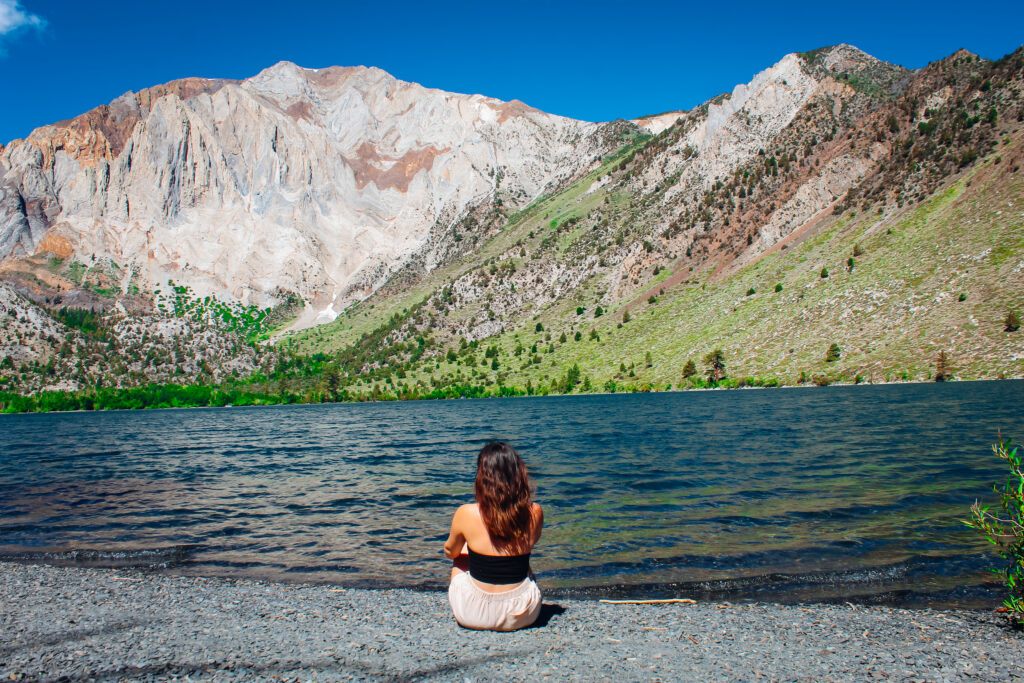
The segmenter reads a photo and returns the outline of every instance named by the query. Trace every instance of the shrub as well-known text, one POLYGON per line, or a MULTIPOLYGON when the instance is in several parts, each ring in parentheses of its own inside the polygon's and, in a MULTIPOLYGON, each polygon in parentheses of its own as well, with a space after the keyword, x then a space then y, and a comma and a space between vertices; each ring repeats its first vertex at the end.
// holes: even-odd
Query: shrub
POLYGON ((751 296, 755 294, 756 292, 756 290, 752 287, 750 288, 749 288, 746 295, 749 296, 751 296))
POLYGON ((600 317, 604 312, 603 308, 599 305, 595 310, 594 317, 600 317))
POLYGON ((683 369, 683 377, 686 378, 696 375, 697 371, 694 361, 692 359, 688 360, 683 369))
POLYGON ((823 280, 829 277, 829 273, 826 267, 821 268, 820 276, 823 280))
POLYGON ((622 323, 627 323, 630 321, 631 317, 629 312, 625 311, 622 316, 622 323))
POLYGON ((1012 310, 1007 313, 1004 323, 1005 323, 1005 332, 1016 332, 1020 327, 1020 320, 1018 314, 1012 310))
POLYGON ((783 291, 783 286, 780 282, 775 286, 774 291, 777 293, 783 291))
POLYGON ((958 301, 962 302, 966 300, 967 296, 966 293, 960 293, 959 298, 958 296, 958 301))
POLYGON ((826 362, 834 362, 839 360, 841 356, 841 350, 837 343, 833 342, 829 347, 826 354, 825 359, 826 362))
POLYGON ((1024 460, 1017 447, 1012 445, 1009 439, 1005 441, 1001 439, 993 447, 993 452, 1008 464, 1010 471, 1003 489, 993 486, 993 491, 999 495, 1002 515, 988 511, 991 506, 982 507, 980 502, 976 500, 971 509, 971 518, 963 521, 966 525, 981 532, 989 542, 997 547, 999 556, 1006 560, 1006 565, 1002 570, 992 569, 993 573, 1001 575, 1009 593, 1009 597, 1003 603, 1010 618, 1020 627, 1024 627, 1024 460))
POLYGON ((581 315, 585 312, 585 308, 581 306, 578 306, 576 310, 577 315, 581 315))
POLYGON ((580 331, 576 331, 574 335, 574 340, 578 342, 579 341, 580 341, 582 337, 582 333, 580 331))
POLYGON ((648 298, 648 304, 654 304, 657 300, 656 296, 652 295, 648 298))
POLYGON ((849 257, 847 261, 847 265, 848 269, 849 272, 853 272, 855 265, 855 260, 853 257, 849 257))
POLYGON ((853 248, 853 254, 852 252, 853 257, 857 257, 861 256, 864 252, 862 248, 858 242, 853 248))
POLYGON ((538 322, 535 327, 535 331, 539 333, 539 332, 543 332, 544 328, 542 324, 538 322))

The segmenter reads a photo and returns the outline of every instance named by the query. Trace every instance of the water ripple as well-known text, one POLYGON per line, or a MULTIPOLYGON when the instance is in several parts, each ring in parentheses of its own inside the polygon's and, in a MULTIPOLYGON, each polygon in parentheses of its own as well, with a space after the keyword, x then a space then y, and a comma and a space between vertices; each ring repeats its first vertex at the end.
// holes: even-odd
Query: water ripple
POLYGON ((998 433, 1024 435, 1024 382, 1009 382, 458 401, 0 416, 0 559, 108 566, 153 566, 180 573, 338 581, 353 585, 431 585, 444 583, 448 568, 440 551, 454 507, 471 499, 475 452, 490 439, 508 439, 522 452, 535 478, 548 523, 534 565, 546 586, 572 590, 669 585, 761 595, 772 586, 806 598, 812 584, 830 585, 828 596, 938 591, 983 584, 986 544, 959 523, 974 498, 985 498, 1002 475, 989 447, 998 433))

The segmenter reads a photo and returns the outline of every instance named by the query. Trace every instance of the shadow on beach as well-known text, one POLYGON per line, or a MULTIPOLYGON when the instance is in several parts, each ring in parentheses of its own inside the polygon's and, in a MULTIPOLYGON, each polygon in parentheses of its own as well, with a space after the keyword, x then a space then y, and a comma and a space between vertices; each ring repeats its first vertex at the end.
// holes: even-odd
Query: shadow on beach
POLYGON ((547 626, 552 617, 566 613, 566 608, 561 605, 553 603, 543 603, 538 617, 535 622, 526 628, 530 629, 537 628, 542 628, 547 626))

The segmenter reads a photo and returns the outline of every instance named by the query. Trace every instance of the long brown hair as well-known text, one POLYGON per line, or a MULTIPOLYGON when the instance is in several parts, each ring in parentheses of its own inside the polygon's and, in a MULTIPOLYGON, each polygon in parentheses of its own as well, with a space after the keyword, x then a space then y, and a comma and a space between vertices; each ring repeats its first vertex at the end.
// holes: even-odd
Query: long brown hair
POLYGON ((484 446, 478 455, 475 485, 475 497, 492 543, 498 551, 503 552, 508 550, 526 552, 530 549, 531 513, 531 490, 526 466, 518 454, 508 443, 493 442, 484 446))

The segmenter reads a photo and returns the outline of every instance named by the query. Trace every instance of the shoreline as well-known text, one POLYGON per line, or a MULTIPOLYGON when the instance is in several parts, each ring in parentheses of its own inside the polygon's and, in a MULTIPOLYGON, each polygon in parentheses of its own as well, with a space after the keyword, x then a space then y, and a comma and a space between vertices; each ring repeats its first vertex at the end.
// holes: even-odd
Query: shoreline
POLYGON ((750 680, 754 678, 851 681, 874 678, 1024 681, 1024 633, 1011 630, 1006 619, 990 611, 907 609, 858 605, 701 602, 696 604, 620 605, 548 595, 538 625, 515 633, 475 632, 456 626, 443 591, 339 588, 328 584, 293 584, 245 579, 199 578, 148 573, 135 570, 67 568, 0 562, 0 679, 57 680, 153 680, 185 675, 206 680, 540 680, 750 680))
MULTIPOLYGON (((843 580, 847 574, 884 573, 888 566, 860 567, 847 572, 822 570, 803 573, 772 572, 734 576, 694 578, 690 580, 568 583, 549 579, 542 570, 537 580, 541 589, 548 597, 585 602, 612 599, 636 599, 690 598, 702 602, 729 602, 735 604, 765 603, 779 605, 853 605, 859 607, 875 606, 914 611, 924 610, 981 611, 991 610, 1003 603, 1004 587, 984 573, 984 581, 947 582, 943 585, 914 585, 909 582, 865 579, 843 580)), ((360 591, 407 591, 417 593, 434 593, 447 591, 447 565, 442 565, 434 579, 406 582, 384 579, 351 579, 340 576, 326 577, 316 573, 285 574, 255 570, 231 573, 195 568, 158 554, 147 561, 126 557, 123 562, 88 551, 72 551, 51 556, 0 554, 0 567, 6 564, 32 567, 131 572, 143 578, 157 577, 269 583, 292 587, 327 587, 360 591)))

